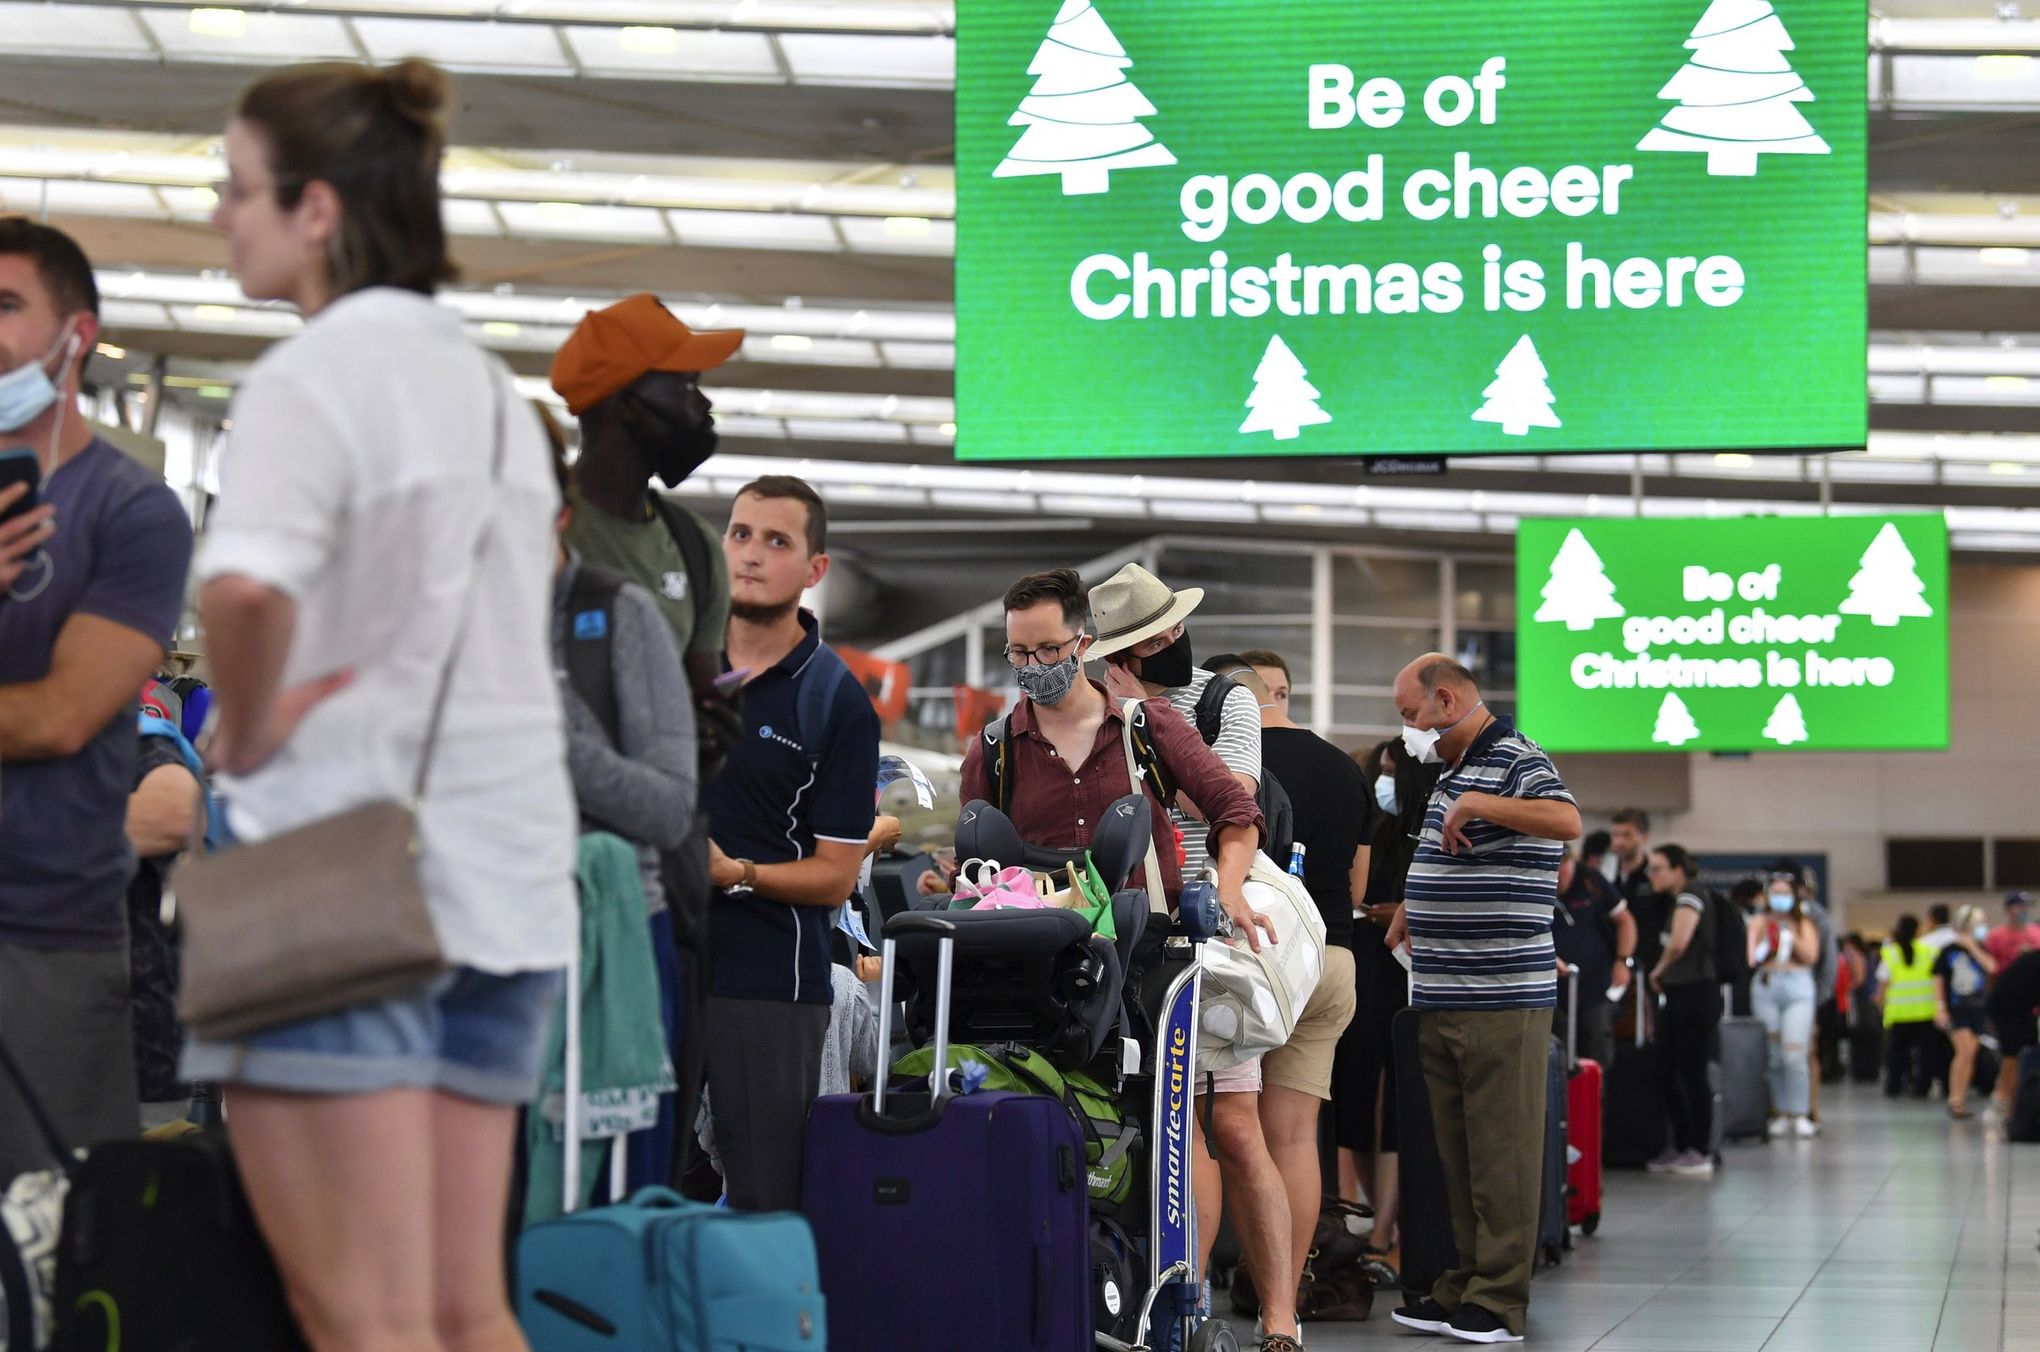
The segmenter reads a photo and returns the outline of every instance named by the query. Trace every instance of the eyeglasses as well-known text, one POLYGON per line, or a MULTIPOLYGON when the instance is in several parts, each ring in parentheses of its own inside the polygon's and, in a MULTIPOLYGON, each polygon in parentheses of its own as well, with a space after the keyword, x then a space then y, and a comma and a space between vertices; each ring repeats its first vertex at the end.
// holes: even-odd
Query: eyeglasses
POLYGON ((1054 644, 1044 644, 1031 648, 1009 646, 1004 649, 1005 658, 1013 669, 1021 669, 1031 664, 1046 666, 1062 660, 1064 651, 1085 637, 1081 634, 1054 644))

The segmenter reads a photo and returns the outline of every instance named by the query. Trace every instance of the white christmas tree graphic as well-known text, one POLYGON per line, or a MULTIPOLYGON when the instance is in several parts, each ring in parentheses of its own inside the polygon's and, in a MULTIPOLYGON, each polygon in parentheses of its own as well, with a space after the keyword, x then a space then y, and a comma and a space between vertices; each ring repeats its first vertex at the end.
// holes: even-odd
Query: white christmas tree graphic
POLYGON ((1886 522, 1861 558, 1858 572, 1850 580, 1851 595, 1838 607, 1842 613, 1868 617, 1874 626, 1895 627, 1903 617, 1931 617, 1934 609, 1922 598, 1926 586, 1916 571, 1916 561, 1893 523, 1886 522))
POLYGON ((1638 150, 1698 152, 1708 155, 1708 173, 1715 176, 1754 176, 1760 154, 1830 154, 1830 147, 1793 104, 1814 101, 1814 96, 1783 54, 1795 46, 1769 0, 1714 0, 1684 43, 1694 54, 1660 91, 1659 98, 1678 102, 1638 144, 1638 150))
POLYGON ((1809 736, 1802 709, 1794 694, 1786 693, 1777 703, 1762 733, 1764 737, 1782 746, 1808 742, 1809 736))
POLYGON ((1308 381, 1306 369, 1279 336, 1273 336, 1253 376, 1255 385, 1247 400, 1248 416, 1239 429, 1242 433, 1271 432, 1276 440, 1296 439, 1303 427, 1331 423, 1332 417, 1317 404, 1321 392, 1308 381))
POLYGON ((1668 692, 1661 703, 1652 737, 1653 742, 1676 747, 1700 738, 1700 730, 1683 700, 1675 693, 1668 692))
POLYGON ((995 177, 1060 174, 1065 196, 1107 192, 1111 170, 1174 165, 1177 160, 1139 120, 1157 113, 1155 106, 1123 75, 1133 63, 1090 0, 1066 0, 1027 71, 1038 80, 1008 124, 1026 128, 995 172, 995 177))
POLYGON ((1615 598, 1613 582, 1606 576, 1603 562, 1579 529, 1570 530, 1552 564, 1549 578, 1539 594, 1545 599, 1533 618, 1539 622, 1564 622, 1569 630, 1586 631, 1599 619, 1621 617, 1627 612, 1615 598))
POLYGON ((1547 383, 1548 372, 1528 334, 1522 336, 1496 369, 1496 379, 1482 392, 1486 401, 1472 416, 1472 420, 1499 423, 1505 435, 1525 436, 1532 427, 1556 428, 1563 425, 1551 408, 1556 398, 1547 383))

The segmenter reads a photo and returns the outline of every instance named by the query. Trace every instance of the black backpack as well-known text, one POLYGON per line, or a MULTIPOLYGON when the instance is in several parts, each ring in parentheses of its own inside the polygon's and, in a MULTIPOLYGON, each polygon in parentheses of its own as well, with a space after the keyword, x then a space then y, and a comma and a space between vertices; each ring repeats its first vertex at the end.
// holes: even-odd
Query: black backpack
POLYGON ((1707 905, 1706 921, 1709 926, 1712 940, 1715 979, 1723 983, 1732 983, 1749 973, 1746 926, 1738 909, 1718 890, 1710 889, 1704 893, 1707 905))
MULTIPOLYGON (((1289 795, 1264 761, 1255 798, 1266 823, 1266 841, 1262 849, 1280 866, 1287 869, 1295 837, 1294 808, 1289 795)), ((1207 746, 1214 746, 1223 728, 1223 707, 1232 690, 1243 687, 1225 675, 1214 675, 1200 694, 1195 709, 1194 725, 1207 746)))
MULTIPOLYGON (((569 594, 565 655, 566 673, 573 688, 589 706, 615 746, 619 735, 618 712, 614 693, 613 652, 615 597, 629 579, 619 573, 583 562, 569 594)), ((696 731, 698 784, 705 788, 719 773, 743 729, 740 691, 714 691, 707 697, 693 694, 696 731)), ((699 548, 702 534, 684 514, 677 522, 669 516, 666 523, 681 546, 690 576, 689 592, 698 624, 702 611, 702 588, 695 583, 697 559, 684 542, 691 537, 699 548)), ((707 567, 705 550, 700 552, 699 565, 707 567)))

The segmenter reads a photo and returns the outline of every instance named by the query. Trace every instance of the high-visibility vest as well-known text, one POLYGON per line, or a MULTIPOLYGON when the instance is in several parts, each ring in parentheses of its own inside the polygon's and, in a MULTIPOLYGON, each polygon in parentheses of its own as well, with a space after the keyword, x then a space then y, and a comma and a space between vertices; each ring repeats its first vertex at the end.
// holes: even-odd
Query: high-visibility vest
POLYGON ((1883 1021, 1887 1028, 1897 1024, 1933 1022, 1936 1010, 1933 969, 1939 950, 1916 940, 1912 946, 1913 962, 1906 964, 1898 944, 1888 943, 1882 948, 1882 961, 1889 974, 1889 982, 1884 995, 1883 1021))

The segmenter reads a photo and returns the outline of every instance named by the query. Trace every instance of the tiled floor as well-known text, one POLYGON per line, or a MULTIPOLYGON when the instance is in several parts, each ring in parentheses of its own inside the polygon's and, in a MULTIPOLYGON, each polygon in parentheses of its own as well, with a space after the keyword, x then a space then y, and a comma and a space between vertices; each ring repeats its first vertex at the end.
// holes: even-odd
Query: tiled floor
MULTIPOLYGON (((1939 1104, 1889 1103, 1872 1088, 1849 1086, 1823 1090, 1824 1135, 1816 1141, 1730 1146, 1725 1167, 1711 1183, 1624 1171, 1608 1175, 1605 1215, 1597 1237, 1579 1239, 1563 1266, 1535 1279, 1527 1347, 1556 1352, 2040 1352, 2040 1145, 2009 1145, 1995 1126, 1952 1124, 1939 1104)), ((1384 1301, 1366 1323, 1307 1327, 1309 1352, 1364 1348, 1464 1346, 1408 1334, 1392 1324, 1384 1301)))

